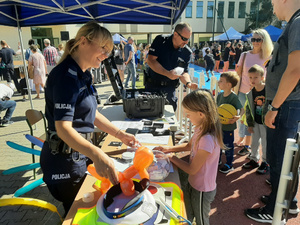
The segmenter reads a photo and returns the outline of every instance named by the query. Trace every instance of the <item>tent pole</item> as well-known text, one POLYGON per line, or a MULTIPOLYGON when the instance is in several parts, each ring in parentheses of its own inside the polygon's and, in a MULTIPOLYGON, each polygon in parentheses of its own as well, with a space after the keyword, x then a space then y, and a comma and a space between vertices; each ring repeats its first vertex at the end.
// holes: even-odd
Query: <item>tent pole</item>
POLYGON ((34 109, 32 100, 31 91, 28 78, 28 73, 26 64, 24 54, 23 42, 21 32, 22 32, 21 29, 19 22, 18 13, 16 5, 13 6, 15 6, 15 10, 17 22, 19 38, 20 41, 21 53, 24 69, 25 78, 28 92, 28 96, 30 101, 31 109, 34 109))
POLYGON ((216 0, 215 1, 214 5, 214 9, 213 24, 213 33, 212 42, 214 42, 215 30, 215 21, 216 17, 215 19, 216 15, 216 9, 217 11, 216 2, 217 4, 216 0))

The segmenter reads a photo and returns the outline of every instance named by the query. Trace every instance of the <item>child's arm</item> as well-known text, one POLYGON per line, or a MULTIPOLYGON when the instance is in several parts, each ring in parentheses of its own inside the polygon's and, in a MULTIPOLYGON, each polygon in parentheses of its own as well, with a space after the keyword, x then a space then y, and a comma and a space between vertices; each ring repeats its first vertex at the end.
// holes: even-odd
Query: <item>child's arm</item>
POLYGON ((159 146, 154 148, 153 150, 158 150, 163 152, 166 153, 178 152, 189 151, 191 150, 191 146, 190 141, 189 143, 185 143, 180 145, 174 146, 159 146))
POLYGON ((240 111, 239 115, 235 116, 231 119, 229 120, 229 124, 233 124, 234 123, 241 118, 245 111, 244 112, 244 108, 241 108, 240 111))
POLYGON ((201 168, 204 164, 207 158, 211 153, 208 152, 204 150, 199 149, 193 159, 192 163, 190 164, 187 162, 180 159, 176 156, 175 155, 171 156, 170 157, 170 161, 176 165, 176 166, 184 171, 190 175, 193 175, 197 173, 201 168))

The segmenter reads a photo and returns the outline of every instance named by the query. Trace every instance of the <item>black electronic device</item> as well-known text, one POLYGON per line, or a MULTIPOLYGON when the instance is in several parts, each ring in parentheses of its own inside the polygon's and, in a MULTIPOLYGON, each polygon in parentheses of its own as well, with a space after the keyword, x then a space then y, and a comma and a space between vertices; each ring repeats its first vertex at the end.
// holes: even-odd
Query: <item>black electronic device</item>
POLYGON ((161 118, 164 114, 164 107, 167 101, 166 98, 166 94, 162 93, 152 92, 146 92, 145 89, 129 89, 125 90, 124 88, 115 64, 113 54, 112 56, 104 60, 104 64, 115 94, 116 100, 123 99, 123 109, 126 114, 128 118, 161 118))

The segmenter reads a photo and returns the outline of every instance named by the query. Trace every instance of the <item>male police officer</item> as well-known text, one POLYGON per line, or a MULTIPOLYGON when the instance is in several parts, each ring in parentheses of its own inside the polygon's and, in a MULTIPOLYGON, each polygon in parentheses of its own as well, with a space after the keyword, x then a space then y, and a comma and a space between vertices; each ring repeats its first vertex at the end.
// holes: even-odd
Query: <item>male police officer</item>
POLYGON ((188 73, 188 69, 191 58, 192 52, 190 48, 186 45, 188 43, 191 36, 192 32, 190 25, 186 23, 180 23, 176 25, 173 35, 161 35, 157 36, 151 45, 147 61, 150 68, 149 67, 148 73, 149 77, 146 82, 145 87, 147 91, 161 91, 167 93, 167 99, 176 112, 177 104, 177 99, 175 95, 175 90, 179 83, 179 79, 187 87, 193 89, 197 89, 198 85, 195 83, 191 83, 190 77, 188 73), (177 67, 181 67, 185 70, 181 74, 177 74, 176 70, 173 70, 177 67))
MULTIPOLYGON (((299 62, 300 54, 300 0, 272 0, 273 10, 278 19, 287 21, 288 23, 285 29, 275 45, 273 57, 268 66, 266 80, 266 96, 268 111, 265 117, 265 123, 267 127, 267 160, 270 165, 270 174, 272 189, 270 196, 262 196, 261 200, 267 205, 261 208, 247 209, 244 213, 250 218, 259 222, 272 223, 273 215, 276 199, 286 143, 287 138, 294 138, 297 132, 298 125, 297 121, 300 121, 300 66, 299 62)), ((290 204, 290 208, 289 213, 294 214, 300 213, 295 199, 290 204)))

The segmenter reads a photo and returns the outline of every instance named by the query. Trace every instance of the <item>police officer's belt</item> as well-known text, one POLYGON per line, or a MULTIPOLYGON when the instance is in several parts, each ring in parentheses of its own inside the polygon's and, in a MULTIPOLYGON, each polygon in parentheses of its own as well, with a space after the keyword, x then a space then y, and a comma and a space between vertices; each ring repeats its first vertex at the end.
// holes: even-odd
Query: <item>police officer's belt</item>
MULTIPOLYGON (((76 150, 71 149, 66 143, 63 142, 63 141, 57 134, 55 131, 48 131, 47 140, 48 143, 51 150, 51 153, 55 155, 56 154, 60 153, 65 154, 69 154, 76 150)), ((91 141, 93 133, 79 133, 80 135, 86 139, 86 140, 91 141)))
POLYGON ((170 86, 170 87, 174 86, 176 89, 179 85, 179 79, 174 80, 164 81, 157 80, 150 78, 148 78, 147 81, 147 83, 151 84, 152 86, 163 87, 170 86))

